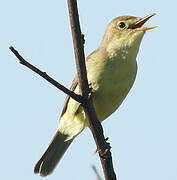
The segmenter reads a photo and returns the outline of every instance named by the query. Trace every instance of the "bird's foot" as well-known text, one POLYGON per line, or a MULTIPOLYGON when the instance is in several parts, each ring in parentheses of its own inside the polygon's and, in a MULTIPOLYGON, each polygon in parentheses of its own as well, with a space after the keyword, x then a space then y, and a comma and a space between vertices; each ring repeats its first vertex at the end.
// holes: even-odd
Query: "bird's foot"
POLYGON ((89 83, 89 90, 88 97, 89 99, 94 97, 95 93, 93 90, 92 85, 93 84, 89 83))
POLYGON ((99 154, 103 159, 107 159, 108 158, 111 147, 109 142, 107 142, 109 138, 108 137, 105 139, 106 143, 106 149, 105 147, 104 151, 100 149, 96 149, 94 152, 94 154, 99 153, 99 154))

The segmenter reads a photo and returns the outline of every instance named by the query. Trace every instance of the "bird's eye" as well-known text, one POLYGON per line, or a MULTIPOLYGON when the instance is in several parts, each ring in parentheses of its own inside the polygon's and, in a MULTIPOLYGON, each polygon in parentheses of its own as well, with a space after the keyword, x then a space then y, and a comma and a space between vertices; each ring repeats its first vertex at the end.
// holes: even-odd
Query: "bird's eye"
POLYGON ((119 26, 119 28, 123 29, 127 26, 126 25, 124 22, 120 22, 118 26, 119 26))

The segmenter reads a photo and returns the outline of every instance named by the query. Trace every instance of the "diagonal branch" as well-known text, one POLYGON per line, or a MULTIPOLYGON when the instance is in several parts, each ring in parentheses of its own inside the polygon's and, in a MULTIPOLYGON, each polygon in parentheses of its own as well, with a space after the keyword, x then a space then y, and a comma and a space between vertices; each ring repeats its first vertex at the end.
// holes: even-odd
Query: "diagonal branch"
POLYGON ((92 164, 92 168, 97 178, 97 180, 102 180, 95 166, 93 165, 92 164))
POLYGON ((79 21, 79 17, 77 7, 77 1, 75 0, 68 0, 68 4, 70 20, 73 39, 77 70, 81 95, 78 95, 63 86, 49 76, 44 72, 40 70, 26 61, 13 47, 10 47, 10 49, 18 59, 19 59, 21 64, 27 67, 38 74, 49 82, 56 87, 77 101, 82 104, 83 107, 87 117, 89 124, 91 130, 97 146, 97 152, 99 152, 99 154, 101 161, 105 177, 106 180, 116 180, 116 176, 113 168, 112 159, 109 143, 107 143, 107 137, 106 140, 103 133, 103 129, 96 115, 96 113, 93 104, 92 96, 90 96, 90 91, 88 83, 85 62, 85 58, 83 44, 84 43, 80 28, 79 21))
POLYGON ((71 97, 77 101, 77 102, 82 103, 84 102, 84 98, 81 96, 77 94, 76 94, 72 91, 71 91, 62 85, 60 84, 55 80, 49 76, 48 77, 47 73, 42 71, 34 66, 28 62, 19 54, 17 50, 15 50, 12 46, 10 47, 9 48, 19 60, 21 64, 27 67, 38 74, 39 75, 45 79, 53 85, 71 97))
POLYGON ((102 165, 104 171, 105 179, 108 180, 116 180, 116 176, 113 168, 111 152, 110 151, 110 147, 108 143, 107 143, 103 133, 103 129, 98 119, 94 108, 93 103, 92 97, 90 97, 90 92, 87 77, 85 62, 85 57, 84 52, 83 41, 80 28, 78 11, 77 6, 77 1, 75 0, 68 0, 68 5, 70 21, 74 47, 76 63, 80 88, 81 93, 82 95, 86 100, 83 105, 84 110, 86 114, 89 124, 91 130, 95 141, 97 146, 97 150, 98 150, 102 165))

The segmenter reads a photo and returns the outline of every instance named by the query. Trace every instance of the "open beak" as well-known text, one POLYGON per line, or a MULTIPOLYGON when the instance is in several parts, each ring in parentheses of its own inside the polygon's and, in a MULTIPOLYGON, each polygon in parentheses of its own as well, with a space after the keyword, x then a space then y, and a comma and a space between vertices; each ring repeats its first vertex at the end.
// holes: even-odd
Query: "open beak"
POLYGON ((157 26, 146 27, 142 27, 145 22, 153 16, 157 14, 154 13, 152 14, 140 19, 140 20, 131 27, 131 29, 136 29, 141 31, 145 31, 156 28, 157 26))

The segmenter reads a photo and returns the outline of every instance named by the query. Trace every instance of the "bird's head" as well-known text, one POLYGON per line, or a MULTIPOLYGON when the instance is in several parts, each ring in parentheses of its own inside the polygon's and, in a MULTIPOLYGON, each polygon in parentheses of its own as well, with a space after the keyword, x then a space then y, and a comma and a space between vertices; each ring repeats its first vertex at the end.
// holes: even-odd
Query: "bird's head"
POLYGON ((143 18, 136 17, 132 16, 121 16, 114 19, 110 22, 107 28, 100 46, 106 49, 106 51, 115 51, 120 49, 124 49, 133 48, 134 52, 136 50, 138 51, 140 43, 145 32, 148 30, 155 28, 157 26, 146 27, 142 27, 145 22, 153 16, 156 14, 152 14, 143 18))

